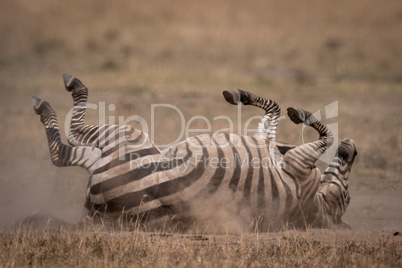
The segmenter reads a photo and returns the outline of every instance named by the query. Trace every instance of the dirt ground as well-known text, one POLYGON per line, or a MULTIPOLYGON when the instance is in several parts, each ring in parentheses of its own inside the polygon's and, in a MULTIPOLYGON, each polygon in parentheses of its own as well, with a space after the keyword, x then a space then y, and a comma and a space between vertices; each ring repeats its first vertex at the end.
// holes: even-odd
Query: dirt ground
MULTIPOLYGON (((84 196, 88 175, 78 168, 57 168, 51 164, 43 128, 31 105, 31 95, 48 100, 55 107, 63 130, 64 119, 72 103, 70 95, 63 89, 62 74, 69 73, 80 78, 90 89, 90 102, 98 105, 102 102, 115 105, 116 109, 106 111, 109 117, 140 115, 151 122, 151 104, 167 103, 180 108, 187 122, 194 116, 201 115, 213 122, 212 130, 228 126, 212 119, 225 114, 243 126, 248 118, 260 112, 252 109, 242 111, 242 118, 237 118, 237 110, 224 102, 220 91, 230 88, 242 88, 278 101, 284 111, 289 106, 298 106, 315 111, 321 111, 324 123, 337 124, 339 141, 345 137, 352 138, 357 144, 359 155, 354 165, 350 178, 351 203, 344 217, 354 231, 369 234, 384 230, 390 233, 402 232, 402 121, 401 117, 402 89, 402 6, 400 1, 351 1, 329 2, 315 1, 291 2, 257 1, 246 5, 240 1, 203 1, 199 3, 180 1, 174 4, 156 1, 145 3, 134 1, 119 1, 110 5, 107 1, 71 1, 64 3, 49 1, 6 1, 0 3, 0 95, 0 122, 2 133, 0 141, 0 225, 3 229, 25 217, 38 214, 50 215, 71 223, 78 221, 86 213, 83 208, 84 196), (325 106, 338 101, 336 118, 325 118, 325 106)), ((157 144, 166 144, 175 140, 178 135, 179 117, 172 111, 156 111, 154 138, 157 144)), ((304 134, 311 139, 314 133, 305 133, 286 119, 279 124, 278 140, 300 145, 304 134)), ((98 122, 98 111, 90 111, 87 117, 89 122, 98 122)), ((200 120, 192 128, 205 128, 200 120)), ((319 163, 320 168, 325 168, 326 163, 319 163)))
POLYGON ((402 212, 401 192, 397 191, 363 191, 357 192, 351 191, 353 203, 349 207, 343 218, 349 223, 354 230, 388 230, 392 232, 401 232, 402 222, 402 212))

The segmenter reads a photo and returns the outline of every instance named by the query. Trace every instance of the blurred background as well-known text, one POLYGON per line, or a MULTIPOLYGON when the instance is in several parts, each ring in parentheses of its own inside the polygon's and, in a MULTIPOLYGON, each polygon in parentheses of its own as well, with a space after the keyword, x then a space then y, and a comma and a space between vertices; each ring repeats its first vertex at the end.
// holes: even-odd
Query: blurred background
MULTIPOLYGON (((65 116, 72 106, 71 94, 64 90, 62 74, 67 73, 79 78, 90 89, 90 103, 115 104, 116 110, 106 112, 107 118, 136 115, 143 117, 147 122, 151 122, 151 105, 165 103, 179 107, 186 121, 200 114, 212 122, 212 130, 229 127, 225 120, 213 120, 217 115, 232 117, 238 132, 236 123, 240 121, 242 125, 252 116, 262 114, 260 110, 247 107, 242 107, 242 117, 238 119, 236 107, 227 104, 222 97, 222 89, 241 88, 275 100, 281 105, 284 116, 289 105, 320 112, 325 124, 337 124, 339 141, 347 136, 356 142, 359 154, 352 171, 350 182, 352 201, 347 216, 359 224, 356 218, 381 213, 386 221, 402 227, 402 215, 394 213, 396 208, 402 212, 402 118, 402 4, 399 0, 380 1, 241 1, 112 1, 101 0, 77 1, 51 1, 3 0, 0 5, 0 114, 2 135, 0 141, 0 225, 7 225, 25 216, 36 214, 50 214, 73 223, 86 213, 83 208, 88 174, 78 167, 57 168, 51 164, 45 132, 31 105, 32 95, 49 101, 57 112, 61 129, 64 130, 65 116), (335 117, 326 116, 324 107, 338 100, 338 112, 335 117)), ((154 139, 156 144, 165 144, 175 141, 180 134, 180 118, 175 111, 162 108, 155 110, 154 139)), ((285 119, 280 122, 277 140, 295 144, 302 144, 302 128, 285 119)), ((98 110, 89 110, 87 117, 89 123, 98 123, 98 110)), ((204 121, 196 120, 190 125, 193 129, 207 127, 204 121)), ((305 130, 304 140, 316 140, 316 133, 305 130)), ((319 163, 320 168, 325 168, 326 163, 319 163)))

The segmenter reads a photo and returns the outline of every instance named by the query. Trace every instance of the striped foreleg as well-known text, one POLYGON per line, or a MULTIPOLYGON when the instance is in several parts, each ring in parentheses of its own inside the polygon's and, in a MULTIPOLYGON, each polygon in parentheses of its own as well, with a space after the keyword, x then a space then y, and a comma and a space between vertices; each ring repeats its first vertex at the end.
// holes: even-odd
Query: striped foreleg
POLYGON ((251 105, 265 110, 265 114, 261 120, 258 126, 258 132, 260 137, 263 138, 268 139, 272 142, 276 142, 276 131, 280 116, 281 110, 279 106, 275 101, 261 97, 255 95, 249 92, 239 89, 235 90, 231 90, 223 91, 223 94, 227 102, 232 104, 237 105, 241 102, 245 105, 251 105))
POLYGON ((34 96, 32 102, 35 113, 39 115, 41 121, 45 127, 46 131, 51 158, 53 164, 60 167, 67 166, 81 166, 85 168, 91 173, 94 163, 101 157, 101 152, 99 149, 91 147, 73 147, 62 143, 61 141, 56 114, 48 102, 39 99, 34 96))

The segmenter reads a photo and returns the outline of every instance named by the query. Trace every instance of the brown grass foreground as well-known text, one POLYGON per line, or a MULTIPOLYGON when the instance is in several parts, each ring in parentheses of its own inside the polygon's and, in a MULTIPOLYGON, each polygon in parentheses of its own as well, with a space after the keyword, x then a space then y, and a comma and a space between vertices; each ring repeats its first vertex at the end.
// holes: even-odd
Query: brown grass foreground
POLYGON ((133 231, 116 230, 112 231, 101 226, 91 226, 82 230, 69 231, 64 229, 52 230, 49 226, 40 232, 36 232, 28 225, 21 225, 10 232, 0 235, 0 265, 8 267, 29 265, 38 266, 123 267, 129 266, 138 267, 290 267, 294 266, 301 267, 375 267, 381 266, 392 267, 400 267, 402 263, 402 243, 401 236, 380 232, 365 237, 365 234, 342 230, 321 230, 313 229, 305 231, 286 231, 277 233, 226 235, 187 235, 176 233, 156 233, 144 232, 137 229, 133 231))

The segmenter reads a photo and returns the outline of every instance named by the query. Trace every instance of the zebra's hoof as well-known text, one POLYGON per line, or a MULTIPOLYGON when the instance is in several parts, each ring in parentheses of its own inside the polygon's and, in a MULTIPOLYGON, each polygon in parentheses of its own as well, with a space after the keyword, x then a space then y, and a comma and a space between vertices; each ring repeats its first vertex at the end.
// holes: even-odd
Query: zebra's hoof
POLYGON ((87 90, 80 80, 68 74, 63 74, 63 78, 66 90, 70 92, 72 91, 77 92, 81 90, 87 90))
POLYGON ((74 87, 72 82, 73 78, 71 75, 67 74, 63 74, 63 79, 65 86, 65 87, 67 91, 71 91, 74 87))
POLYGON ((236 90, 225 90, 224 92, 223 90, 223 95, 226 101, 231 104, 236 105, 238 105, 240 102, 240 95, 238 91, 236 90))
POLYGON ((34 110, 37 115, 40 115, 51 108, 49 103, 38 98, 33 96, 32 99, 32 103, 34 110))
POLYGON ((39 108, 40 108, 42 101, 42 100, 34 96, 32 98, 32 103, 34 110, 36 114, 40 114, 39 108))
POLYGON ((287 110, 289 118, 290 116, 291 121, 295 123, 295 124, 299 124, 305 122, 306 119, 305 114, 303 110, 296 108, 290 107, 287 110))

